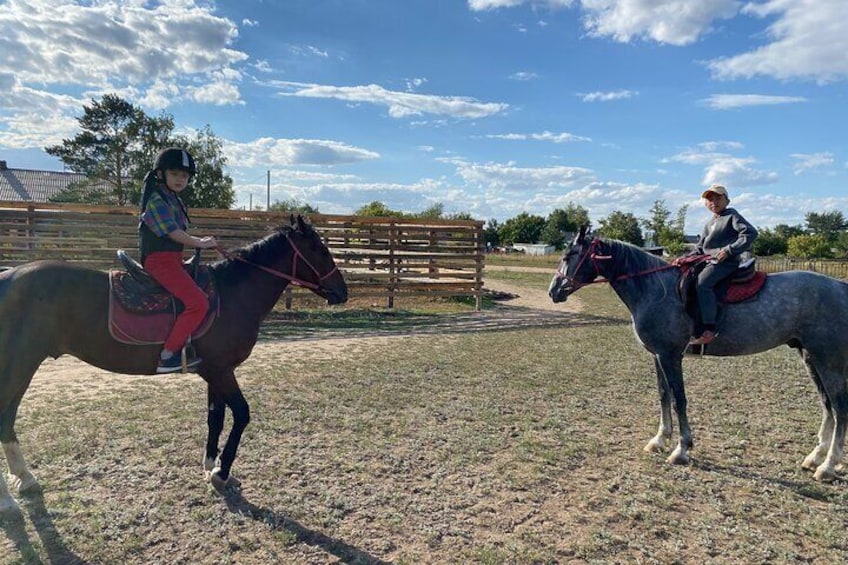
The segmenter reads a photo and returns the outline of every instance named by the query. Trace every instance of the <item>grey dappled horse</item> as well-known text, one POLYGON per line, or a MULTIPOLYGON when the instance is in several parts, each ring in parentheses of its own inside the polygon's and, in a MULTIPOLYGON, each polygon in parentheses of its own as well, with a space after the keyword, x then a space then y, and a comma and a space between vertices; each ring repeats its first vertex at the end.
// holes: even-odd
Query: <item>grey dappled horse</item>
MULTIPOLYGON (((833 480, 842 459, 848 411, 848 284, 820 274, 804 271, 770 274, 757 299, 729 305, 719 328, 720 334, 705 350, 706 355, 729 356, 759 353, 785 344, 797 350, 819 392, 823 411, 818 444, 802 463, 803 469, 815 469, 814 478, 824 481, 833 480)), ((646 445, 645 451, 660 451, 672 435, 671 399, 673 398, 681 435, 678 445, 668 458, 669 463, 686 464, 693 444, 687 413, 687 402, 682 371, 682 359, 694 325, 675 289, 679 275, 677 268, 635 246, 621 242, 587 238, 583 227, 566 250, 560 267, 550 284, 549 295, 555 303, 564 302, 571 293, 603 276, 631 312, 634 329, 640 343, 653 355, 661 404, 659 431, 646 445)))

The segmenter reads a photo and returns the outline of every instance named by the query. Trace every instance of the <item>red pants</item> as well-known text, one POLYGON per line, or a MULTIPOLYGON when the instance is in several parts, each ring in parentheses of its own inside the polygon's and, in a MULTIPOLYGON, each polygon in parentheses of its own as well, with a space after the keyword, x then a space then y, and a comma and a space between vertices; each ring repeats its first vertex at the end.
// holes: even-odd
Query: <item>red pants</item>
POLYGON ((164 349, 174 352, 180 351, 187 341, 193 331, 197 329, 202 322, 209 308, 209 302, 207 296, 196 284, 182 266, 182 252, 155 252, 147 255, 143 266, 148 273, 167 290, 182 302, 185 308, 179 315, 164 344, 164 349))

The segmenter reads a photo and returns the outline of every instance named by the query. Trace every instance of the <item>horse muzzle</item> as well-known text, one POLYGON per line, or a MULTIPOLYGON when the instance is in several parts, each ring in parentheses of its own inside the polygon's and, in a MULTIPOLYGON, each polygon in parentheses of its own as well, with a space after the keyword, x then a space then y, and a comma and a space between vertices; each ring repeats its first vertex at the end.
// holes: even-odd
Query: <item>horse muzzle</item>
POLYGON ((345 303, 348 299, 348 289, 346 287, 342 289, 335 289, 321 288, 320 293, 327 301, 328 305, 336 305, 345 303))
POLYGON ((548 294, 554 303, 558 303, 565 302, 569 296, 575 289, 571 283, 571 280, 565 277, 555 277, 550 286, 548 294))

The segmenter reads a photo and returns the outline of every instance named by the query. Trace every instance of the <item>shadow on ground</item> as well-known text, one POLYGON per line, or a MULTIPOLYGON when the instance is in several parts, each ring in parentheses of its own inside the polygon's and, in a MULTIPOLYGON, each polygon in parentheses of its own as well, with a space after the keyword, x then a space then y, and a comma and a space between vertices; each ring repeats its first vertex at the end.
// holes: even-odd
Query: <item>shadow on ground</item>
POLYGON ((496 305, 489 309, 478 312, 425 314, 401 311, 393 312, 377 312, 362 310, 316 315, 294 312, 272 312, 263 323, 259 340, 302 340, 336 338, 395 336, 410 335, 453 334, 475 332, 509 331, 539 328, 570 328, 599 325, 622 325, 630 322, 617 318, 591 315, 583 313, 562 312, 496 305))

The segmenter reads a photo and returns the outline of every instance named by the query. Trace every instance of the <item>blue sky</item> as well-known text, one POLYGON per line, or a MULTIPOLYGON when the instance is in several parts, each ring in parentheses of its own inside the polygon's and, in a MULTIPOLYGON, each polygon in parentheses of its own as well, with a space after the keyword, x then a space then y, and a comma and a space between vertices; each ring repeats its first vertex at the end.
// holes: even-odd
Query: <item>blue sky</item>
POLYGON ((839 210, 848 217, 848 0, 306 0, 202 2, 10 0, 0 3, 0 158, 15 168, 62 169, 42 148, 74 135, 83 104, 113 91, 152 114, 171 113, 182 131, 209 126, 223 141, 240 207, 266 203, 266 171, 271 171, 271 200, 298 198, 326 213, 347 214, 374 200, 414 213, 441 201, 446 212, 468 212, 480 220, 504 220, 524 211, 544 216, 573 202, 588 209, 594 222, 617 209, 645 218, 656 199, 673 211, 688 204, 687 232, 697 232, 707 216, 698 194, 713 181, 728 185, 733 205, 758 227, 803 223, 805 212, 839 210))

